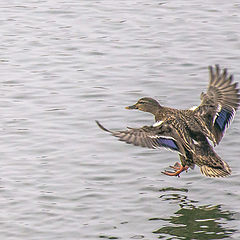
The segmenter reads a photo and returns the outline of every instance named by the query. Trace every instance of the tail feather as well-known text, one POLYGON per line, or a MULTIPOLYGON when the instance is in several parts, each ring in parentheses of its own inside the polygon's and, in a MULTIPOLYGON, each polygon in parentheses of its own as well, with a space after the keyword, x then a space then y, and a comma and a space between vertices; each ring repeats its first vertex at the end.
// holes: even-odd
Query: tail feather
POLYGON ((222 160, 221 159, 223 166, 223 168, 215 168, 210 166, 204 165, 200 167, 200 170, 203 175, 210 177, 225 177, 231 175, 231 170, 227 163, 222 160))

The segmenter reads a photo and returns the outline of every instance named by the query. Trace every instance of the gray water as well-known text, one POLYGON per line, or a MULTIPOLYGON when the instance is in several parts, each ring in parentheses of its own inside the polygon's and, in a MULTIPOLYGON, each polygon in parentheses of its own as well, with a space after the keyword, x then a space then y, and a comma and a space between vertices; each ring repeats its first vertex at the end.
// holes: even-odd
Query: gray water
POLYGON ((180 178, 164 176, 161 172, 179 159, 177 154, 163 150, 152 150, 131 146, 120 142, 96 126, 95 118, 110 129, 123 129, 127 126, 136 127, 153 123, 153 117, 146 113, 126 110, 125 106, 135 103, 138 98, 148 96, 156 98, 164 105, 180 108, 187 108, 200 103, 199 94, 207 88, 208 78, 207 66, 217 63, 233 72, 236 81, 240 81, 239 57, 240 53, 240 1, 182 1, 145 1, 141 0, 77 1, 35 0, 25 1, 1 1, 0 32, 0 99, 1 127, 0 144, 1 148, 0 175, 0 239, 69 239, 224 239, 240 239, 240 205, 239 126, 240 118, 239 112, 216 151, 232 167, 233 175, 225 179, 212 179, 202 176, 197 168, 182 174, 180 178))

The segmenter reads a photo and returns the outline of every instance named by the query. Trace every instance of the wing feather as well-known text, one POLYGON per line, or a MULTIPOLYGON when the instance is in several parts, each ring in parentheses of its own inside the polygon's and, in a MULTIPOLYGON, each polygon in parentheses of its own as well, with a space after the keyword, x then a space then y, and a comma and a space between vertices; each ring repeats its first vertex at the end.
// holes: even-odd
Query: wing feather
POLYGON ((219 65, 216 65, 214 70, 212 66, 209 66, 209 83, 208 88, 206 93, 201 93, 201 104, 194 111, 203 118, 205 124, 205 128, 209 131, 213 133, 214 139, 211 139, 213 142, 219 144, 227 128, 230 124, 240 103, 240 97, 239 90, 237 82, 233 83, 233 75, 228 75, 227 69, 223 69, 221 72, 219 65))
POLYGON ((140 146, 150 148, 161 148, 161 147, 165 148, 169 150, 175 151, 182 155, 185 155, 185 150, 183 145, 179 136, 179 139, 177 139, 173 136, 178 136, 176 131, 170 126, 169 127, 165 124, 166 125, 152 126, 145 126, 141 128, 128 128, 127 130, 117 131, 111 131, 107 129, 97 121, 96 120, 97 125, 103 130, 109 132, 114 136, 118 138, 121 141, 138 146, 140 146))

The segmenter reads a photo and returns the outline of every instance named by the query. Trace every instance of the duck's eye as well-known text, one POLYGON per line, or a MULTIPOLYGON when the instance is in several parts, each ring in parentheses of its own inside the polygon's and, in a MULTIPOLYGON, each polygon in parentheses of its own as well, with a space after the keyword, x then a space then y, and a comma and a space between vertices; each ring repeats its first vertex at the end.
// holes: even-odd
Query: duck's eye
POLYGON ((145 104, 147 102, 143 101, 139 101, 138 104, 145 104))

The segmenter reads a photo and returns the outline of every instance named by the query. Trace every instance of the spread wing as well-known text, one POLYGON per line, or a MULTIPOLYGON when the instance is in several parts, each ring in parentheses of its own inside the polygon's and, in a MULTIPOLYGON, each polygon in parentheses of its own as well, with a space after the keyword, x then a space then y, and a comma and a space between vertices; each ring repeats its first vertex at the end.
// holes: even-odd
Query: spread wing
POLYGON ((219 65, 216 65, 214 70, 210 65, 209 68, 209 76, 210 78, 208 88, 206 93, 201 93, 201 104, 194 111, 204 119, 205 126, 208 131, 212 132, 214 139, 210 139, 214 142, 218 144, 221 140, 227 127, 229 126, 231 122, 234 117, 235 113, 239 106, 240 101, 240 97, 239 90, 237 83, 233 83, 233 75, 229 75, 226 69, 220 70, 219 65))
POLYGON ((145 126, 141 128, 128 128, 127 130, 119 131, 111 131, 102 126, 97 120, 96 122, 101 129, 110 133, 121 141, 138 146, 146 147, 151 148, 159 148, 163 147, 169 150, 175 151, 182 155, 186 156, 186 146, 189 143, 185 143, 174 127, 168 124, 164 123, 164 122, 157 126, 145 126))

